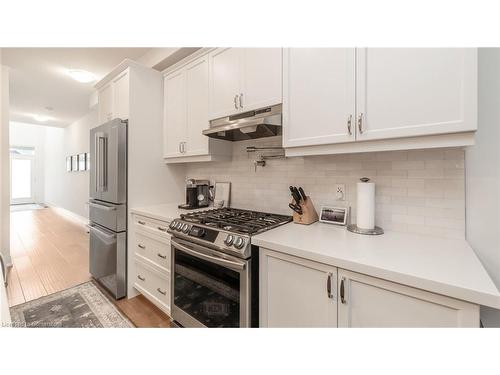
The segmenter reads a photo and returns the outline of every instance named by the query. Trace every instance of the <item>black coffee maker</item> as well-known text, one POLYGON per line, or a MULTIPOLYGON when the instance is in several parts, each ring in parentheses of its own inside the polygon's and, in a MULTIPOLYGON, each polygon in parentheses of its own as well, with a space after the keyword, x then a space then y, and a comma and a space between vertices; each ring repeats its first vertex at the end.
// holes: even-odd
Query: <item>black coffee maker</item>
POLYGON ((177 206, 182 209, 194 209, 201 208, 209 206, 210 198, 210 181, 206 180, 187 179, 186 184, 186 204, 181 205, 177 206))

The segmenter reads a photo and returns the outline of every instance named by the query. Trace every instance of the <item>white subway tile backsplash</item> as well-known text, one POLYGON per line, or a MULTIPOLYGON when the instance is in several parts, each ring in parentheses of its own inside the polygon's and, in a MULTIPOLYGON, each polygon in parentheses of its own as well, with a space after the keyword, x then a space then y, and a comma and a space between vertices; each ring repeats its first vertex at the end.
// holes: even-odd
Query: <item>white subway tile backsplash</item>
POLYGON ((258 167, 256 173, 253 162, 261 155, 277 154, 262 152, 247 154, 245 148, 250 145, 259 147, 280 145, 281 141, 279 137, 233 143, 233 159, 228 162, 192 163, 187 166, 187 177, 205 179, 213 181, 228 181, 232 182, 231 203, 235 207, 287 214, 291 214, 287 204, 290 202, 289 185, 303 186, 319 211, 322 204, 347 204, 352 207, 353 223, 356 215, 356 184, 361 177, 368 177, 376 183, 376 224, 388 230, 427 234, 455 238, 463 238, 465 230, 464 152, 462 148, 381 152, 303 157, 268 160, 266 167, 258 167), (339 183, 346 185, 346 202, 336 202, 335 187, 339 183))

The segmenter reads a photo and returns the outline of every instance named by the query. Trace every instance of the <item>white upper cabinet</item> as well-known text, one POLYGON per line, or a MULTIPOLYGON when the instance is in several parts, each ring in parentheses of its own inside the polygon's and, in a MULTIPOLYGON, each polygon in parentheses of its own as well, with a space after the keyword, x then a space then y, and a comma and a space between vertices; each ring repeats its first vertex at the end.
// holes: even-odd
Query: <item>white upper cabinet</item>
POLYGON ((358 49, 358 64, 357 68, 358 80, 357 95, 358 119, 362 116, 361 122, 358 127, 358 140, 365 140, 394 138, 471 131, 477 130, 476 112, 477 102, 477 49, 468 48, 369 48, 367 49, 358 49))
POLYGON ((112 87, 113 91, 112 98, 113 118, 128 119, 129 117, 129 95, 130 91, 129 80, 129 71, 125 69, 125 71, 112 80, 112 87))
POLYGON ((241 111, 247 111, 273 105, 282 103, 282 49, 278 48, 242 48, 243 57, 242 61, 243 65, 242 86, 240 97, 241 111))
POLYGON ((191 162, 223 160, 227 160, 231 154, 232 143, 207 137, 202 132, 209 127, 209 56, 206 52, 204 55, 192 58, 165 74, 164 79, 164 157, 167 163, 191 162))
POLYGON ((307 146, 354 141, 355 99, 355 48, 291 48, 284 50, 283 58, 283 75, 284 79, 283 102, 284 106, 283 111, 284 120, 283 133, 283 143, 285 147, 307 146))
POLYGON ((230 115, 238 112, 240 108, 239 101, 241 82, 241 62, 242 58, 241 49, 237 48, 222 48, 216 50, 209 54, 210 62, 210 119, 218 118, 230 115))
POLYGON ((337 327, 337 294, 336 290, 337 278, 337 269, 333 267, 260 248, 260 303, 260 327, 337 327))
POLYGON ((462 301, 376 278, 357 273, 339 269, 338 327, 347 327, 363 328, 374 327, 378 328, 391 327, 409 328, 414 327, 479 327, 479 306, 462 301))
POLYGON ((210 119, 214 119, 267 106, 282 103, 282 50, 278 48, 219 48, 209 53, 210 75, 210 106, 209 115, 210 119))
POLYGON ((283 51, 283 141, 287 156, 376 151, 419 148, 462 146, 473 144, 473 134, 477 127, 477 49, 468 48, 420 48, 318 49, 290 48, 283 51))
POLYGON ((188 155, 201 155, 209 153, 209 138, 201 133, 208 128, 209 124, 208 119, 208 111, 209 99, 208 92, 209 88, 208 79, 208 71, 209 67, 208 60, 208 56, 204 56, 187 66, 185 71, 186 79, 186 87, 187 119, 186 123, 187 127, 187 142, 185 146, 185 153, 188 155))
POLYGON ((111 83, 101 88, 98 92, 98 111, 99 123, 101 124, 111 120, 113 115, 112 106, 112 84, 111 83))
POLYGON ((129 79, 129 69, 126 69, 110 82, 98 90, 98 102, 99 108, 98 112, 99 116, 99 123, 102 124, 115 118, 119 118, 126 121, 129 117, 129 94, 130 90, 129 79))
POLYGON ((181 70, 164 77, 164 129, 163 133, 164 149, 164 158, 182 156, 182 147, 187 135, 186 108, 186 79, 185 71, 181 70))

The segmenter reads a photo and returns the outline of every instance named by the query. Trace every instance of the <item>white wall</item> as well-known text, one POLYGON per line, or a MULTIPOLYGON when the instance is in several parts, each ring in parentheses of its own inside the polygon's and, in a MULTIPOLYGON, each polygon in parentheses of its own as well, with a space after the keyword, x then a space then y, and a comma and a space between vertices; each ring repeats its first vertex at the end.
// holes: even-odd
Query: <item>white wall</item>
MULTIPOLYGON (((467 148, 466 153, 466 238, 480 259, 498 288, 500 288, 500 48, 480 48, 479 52, 478 109, 478 130, 475 137, 476 145, 467 148)), ((481 317, 485 325, 500 326, 500 312, 488 309, 482 309, 481 317)))
POLYGON ((97 108, 94 108, 85 116, 65 128, 51 128, 47 127, 45 141, 45 202, 50 205, 60 207, 70 211, 75 214, 84 218, 88 218, 88 209, 87 204, 89 196, 89 171, 66 172, 66 157, 72 155, 89 152, 89 130, 98 125, 97 108))
POLYGON ((36 203, 41 203, 45 202, 44 192, 45 184, 44 174, 45 166, 44 154, 46 129, 47 127, 39 125, 15 122, 10 122, 10 146, 35 147, 35 161, 34 165, 35 179, 35 187, 34 198, 36 203))

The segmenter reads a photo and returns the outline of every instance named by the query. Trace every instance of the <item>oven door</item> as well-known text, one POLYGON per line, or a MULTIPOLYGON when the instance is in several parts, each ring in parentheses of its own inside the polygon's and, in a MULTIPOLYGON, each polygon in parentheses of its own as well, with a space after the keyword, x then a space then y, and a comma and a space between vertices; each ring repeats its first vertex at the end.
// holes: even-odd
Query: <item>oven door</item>
POLYGON ((250 327, 251 320, 250 311, 250 262, 217 252, 209 248, 178 239, 174 237, 171 241, 172 249, 172 275, 171 288, 172 304, 171 311, 173 320, 185 327, 250 327))

